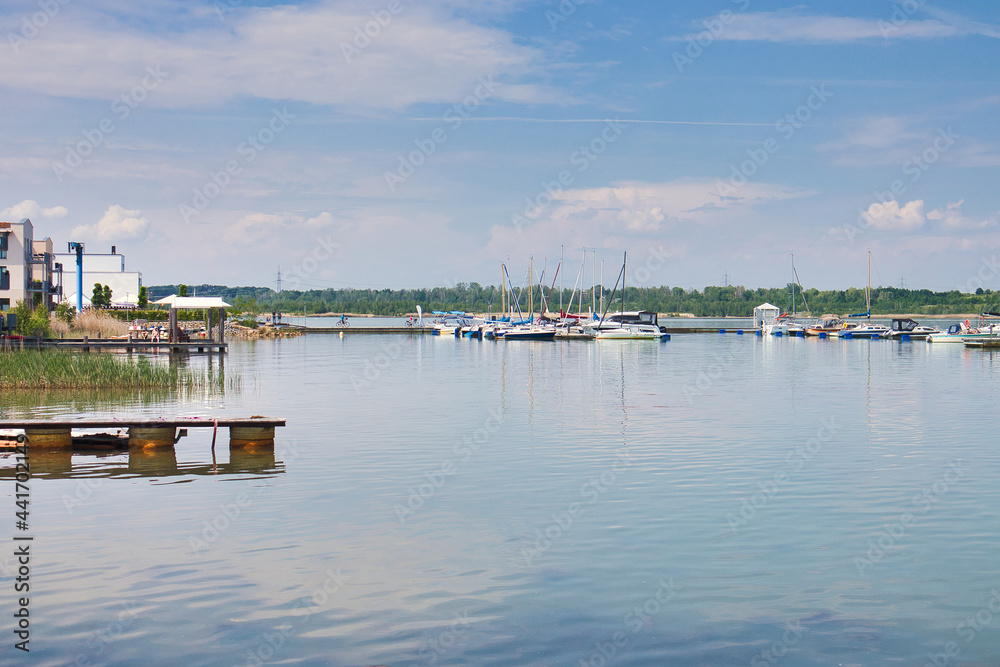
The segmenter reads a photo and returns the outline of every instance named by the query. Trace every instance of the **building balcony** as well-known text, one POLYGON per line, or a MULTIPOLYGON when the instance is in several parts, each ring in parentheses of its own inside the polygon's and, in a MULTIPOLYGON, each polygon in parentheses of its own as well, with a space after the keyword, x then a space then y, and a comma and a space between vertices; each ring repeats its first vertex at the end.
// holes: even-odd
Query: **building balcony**
POLYGON ((27 291, 30 292, 41 292, 49 294, 55 294, 59 292, 59 286, 55 285, 48 281, 31 281, 28 286, 27 291))

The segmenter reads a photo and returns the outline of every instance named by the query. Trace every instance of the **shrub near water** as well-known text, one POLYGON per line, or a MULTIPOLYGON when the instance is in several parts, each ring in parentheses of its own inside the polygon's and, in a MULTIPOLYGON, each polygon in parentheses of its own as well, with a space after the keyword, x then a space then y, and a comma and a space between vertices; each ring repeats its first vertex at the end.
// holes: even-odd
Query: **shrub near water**
POLYGON ((0 389, 19 388, 81 388, 104 387, 128 388, 181 387, 201 387, 211 381, 190 371, 181 371, 177 366, 154 365, 144 356, 133 360, 108 354, 78 354, 62 351, 0 351, 0 389))

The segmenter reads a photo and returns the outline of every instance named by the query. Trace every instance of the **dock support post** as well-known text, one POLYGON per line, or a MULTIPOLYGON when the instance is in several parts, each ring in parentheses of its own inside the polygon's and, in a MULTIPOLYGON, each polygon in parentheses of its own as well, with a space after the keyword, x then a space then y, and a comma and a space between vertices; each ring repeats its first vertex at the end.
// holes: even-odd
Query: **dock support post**
POLYGON ((25 433, 28 438, 28 442, 31 448, 64 448, 70 450, 72 449, 72 442, 71 429, 68 427, 46 428, 40 428, 34 427, 25 429, 25 433))
POLYGON ((275 426, 230 426, 230 448, 242 448, 250 450, 274 447, 275 426))
POLYGON ((129 426, 129 438, 128 443, 130 448, 134 447, 149 448, 173 447, 175 440, 175 426, 129 426))

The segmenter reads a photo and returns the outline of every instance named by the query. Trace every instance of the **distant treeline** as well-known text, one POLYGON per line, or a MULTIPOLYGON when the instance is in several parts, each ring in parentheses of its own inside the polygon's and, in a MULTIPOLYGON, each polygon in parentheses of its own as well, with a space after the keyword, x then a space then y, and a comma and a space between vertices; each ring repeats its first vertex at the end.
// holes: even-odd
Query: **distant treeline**
MULTIPOLYGON (((276 292, 271 288, 209 285, 188 285, 188 295, 221 297, 242 312, 268 313, 276 309, 287 314, 350 313, 396 316, 414 312, 419 304, 425 312, 457 310, 476 312, 498 312, 501 307, 499 288, 472 283, 447 287, 401 290, 383 289, 334 289, 276 292)), ((625 297, 626 310, 648 310, 664 313, 691 313, 697 316, 751 316, 755 306, 768 301, 784 310, 791 310, 793 285, 780 288, 707 287, 702 291, 677 287, 628 287, 625 297)), ((938 314, 974 313, 1000 310, 1000 293, 979 288, 974 295, 958 291, 938 292, 887 287, 872 288, 872 312, 876 314, 903 313, 938 314)), ((843 290, 804 290, 795 285, 795 310, 802 314, 808 310, 814 315, 826 313, 843 314, 863 312, 865 308, 865 291, 862 287, 843 290)), ((149 287, 150 302, 177 292, 178 285, 149 287)), ((550 311, 558 311, 560 290, 546 291, 550 311)), ((528 290, 524 289, 519 298, 522 311, 529 310, 528 290)), ((583 294, 583 310, 587 310, 592 302, 591 289, 583 294)), ((563 306, 568 309, 570 290, 563 290, 563 306)), ((539 292, 534 290, 534 313, 539 311, 539 292)), ((611 310, 619 309, 622 295, 618 292, 611 310)), ((609 298, 611 290, 607 287, 604 298, 609 298)))

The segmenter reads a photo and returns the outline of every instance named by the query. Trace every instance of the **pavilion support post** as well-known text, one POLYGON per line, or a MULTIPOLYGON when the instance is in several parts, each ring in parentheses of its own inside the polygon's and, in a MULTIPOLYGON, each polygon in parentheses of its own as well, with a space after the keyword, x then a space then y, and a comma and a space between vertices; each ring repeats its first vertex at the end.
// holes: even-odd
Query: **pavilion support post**
POLYGON ((178 338, 177 331, 177 311, 175 308, 171 307, 169 311, 168 320, 168 343, 176 343, 178 338))
POLYGON ((207 311, 207 336, 209 339, 213 339, 213 321, 214 309, 210 307, 207 311))

